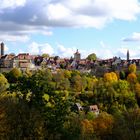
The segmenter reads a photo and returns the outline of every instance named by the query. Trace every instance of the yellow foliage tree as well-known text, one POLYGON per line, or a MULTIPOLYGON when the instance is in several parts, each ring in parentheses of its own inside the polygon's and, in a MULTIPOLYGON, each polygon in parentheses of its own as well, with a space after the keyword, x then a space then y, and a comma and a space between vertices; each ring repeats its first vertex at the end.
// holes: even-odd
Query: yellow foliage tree
POLYGON ((130 73, 136 73, 136 65, 134 64, 130 64, 132 65, 129 65, 128 69, 130 73))
POLYGON ((0 73, 0 94, 4 91, 9 87, 9 84, 7 80, 4 75, 0 73))
POLYGON ((117 74, 113 72, 109 72, 111 73, 105 73, 104 76, 104 80, 107 82, 117 82, 118 80, 117 74))

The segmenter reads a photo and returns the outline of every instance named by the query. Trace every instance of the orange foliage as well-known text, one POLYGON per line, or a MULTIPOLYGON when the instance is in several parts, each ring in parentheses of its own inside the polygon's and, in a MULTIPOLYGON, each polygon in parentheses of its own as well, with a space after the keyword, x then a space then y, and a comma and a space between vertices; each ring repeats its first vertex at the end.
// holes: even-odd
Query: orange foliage
POLYGON ((93 126, 91 122, 92 121, 90 121, 86 119, 81 122, 82 126, 82 134, 92 134, 94 131, 93 126))
POLYGON ((114 120, 112 115, 106 113, 103 113, 99 114, 99 115, 93 122, 94 130, 96 133, 100 135, 104 135, 106 133, 111 133, 113 126, 113 124, 114 120))
POLYGON ((127 81, 130 83, 136 83, 137 79, 137 77, 135 73, 130 73, 127 77, 127 81))

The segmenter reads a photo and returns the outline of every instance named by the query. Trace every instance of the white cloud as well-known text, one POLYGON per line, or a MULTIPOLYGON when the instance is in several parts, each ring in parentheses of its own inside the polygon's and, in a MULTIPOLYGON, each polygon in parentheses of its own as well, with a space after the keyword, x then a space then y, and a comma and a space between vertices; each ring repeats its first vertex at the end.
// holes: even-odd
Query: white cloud
POLYGON ((135 41, 133 42, 137 41, 140 41, 140 33, 134 32, 130 37, 126 37, 121 40, 125 42, 130 42, 135 41))
POLYGON ((109 0, 71 0, 63 1, 65 0, 61 0, 49 4, 45 7, 47 10, 48 15, 45 17, 47 18, 50 25, 51 26, 64 26, 83 27, 91 27, 100 28, 104 26, 105 24, 114 19, 127 20, 135 20, 138 13, 139 15, 140 11, 140 5, 138 1, 139 0, 119 0, 115 1, 109 0))
POLYGON ((47 10, 47 15, 49 20, 62 20, 60 19, 64 20, 62 19, 69 17, 71 13, 71 11, 63 5, 60 3, 56 4, 55 5, 53 4, 48 5, 47 10))
POLYGON ((71 48, 67 48, 65 47, 61 44, 57 43, 57 48, 55 53, 61 57, 69 57, 69 58, 74 55, 75 51, 76 53, 76 48, 75 47, 71 48))
MULTIPOLYGON (((119 48, 113 49, 108 45, 104 43, 103 47, 101 42, 100 47, 97 48, 99 49, 94 50, 90 49, 90 50, 83 49, 79 49, 79 51, 81 54, 81 58, 86 58, 89 54, 94 53, 96 54, 98 58, 103 59, 113 58, 115 56, 123 58, 121 59, 126 59, 127 50, 129 50, 131 59, 138 58, 140 57, 140 46, 133 47, 133 48, 129 46, 120 46, 119 48)), ((31 54, 40 54, 47 53, 51 56, 60 56, 62 58, 70 58, 72 56, 73 58, 75 51, 76 53, 77 48, 75 47, 67 47, 61 44, 57 43, 57 46, 55 48, 49 44, 48 43, 40 44, 36 42, 32 42, 29 46, 28 48, 28 52, 31 54)))
MULTIPOLYGON (((99 59, 100 58, 104 59, 107 58, 111 58, 113 57, 115 53, 105 44, 103 45, 105 46, 100 46, 99 48, 95 50, 91 49, 87 50, 88 49, 78 49, 79 53, 81 54, 81 58, 87 58, 88 55, 92 53, 95 53, 99 59), (106 48, 103 47, 107 46, 106 47, 106 48)), ((73 58, 75 51, 76 53, 77 48, 75 47, 65 47, 65 46, 61 44, 57 44, 57 48, 55 52, 56 55, 60 55, 59 56, 64 58, 65 57, 70 58, 72 56, 73 58)))
POLYGON ((100 45, 102 46, 97 49, 99 50, 94 51, 97 55, 99 58, 104 59, 113 58, 115 56, 123 58, 121 59, 126 59, 127 51, 128 49, 130 54, 130 59, 134 59, 137 58, 137 60, 140 56, 140 46, 129 46, 125 45, 125 46, 123 45, 117 48, 111 49, 112 47, 104 43, 104 46, 100 45), (105 45, 105 49, 104 47, 105 45))
POLYGON ((8 49, 7 45, 5 45, 4 50, 6 53, 9 51, 9 47, 8 49))
POLYGON ((116 1, 108 0, 65 0, 47 0, 49 1, 43 0, 39 1, 35 0, 25 1, 27 0, 0 0, 1 5, 3 5, 3 7, 7 7, 7 9, 6 10, 1 8, 2 12, 0 16, 0 20, 4 22, 13 22, 18 24, 27 25, 38 27, 43 27, 41 26, 50 27, 60 26, 75 27, 89 27, 100 28, 105 26, 106 24, 114 19, 125 20, 135 20, 138 14, 140 14, 140 4, 138 0, 114 0, 116 1), (14 9, 10 10, 10 7, 14 7, 14 9))
POLYGON ((20 6, 24 6, 26 2, 26 0, 0 0, 0 9, 11 8, 15 8, 20 6))
POLYGON ((39 48, 40 46, 40 50, 41 54, 46 53, 50 55, 54 54, 54 50, 50 44, 46 43, 44 44, 40 44, 39 48))
POLYGON ((47 43, 41 44, 34 42, 33 42, 29 45, 28 50, 28 52, 31 54, 41 54, 46 53, 50 55, 52 55, 54 52, 54 50, 51 45, 47 43))
MULTIPOLYGON (((50 55, 51 56, 60 56, 62 58, 70 58, 72 56, 73 58, 75 51, 76 53, 77 48, 75 47, 65 47, 64 45, 57 43, 55 48, 48 43, 40 44, 36 42, 32 42, 29 46, 28 48, 28 52, 31 54, 41 54, 46 53, 50 55)), ((79 52, 81 53, 82 57, 82 58, 86 58, 89 53, 85 50, 81 50, 80 48, 79 52)))
POLYGON ((50 29, 53 27, 85 27, 102 28, 108 23, 112 21, 117 19, 122 20, 136 20, 139 13, 140 15, 140 5, 139 0, 113 0, 115 1, 109 0, 40 0, 42 1, 34 0, 0 0, 0 38, 4 38, 3 35, 7 36, 8 33, 9 41, 12 41, 12 39, 15 41, 24 41, 28 40, 28 35, 37 33, 50 36, 54 33, 50 29))
POLYGON ((30 54, 39 54, 39 46, 36 42, 32 42, 29 46, 28 51, 30 54))
POLYGON ((47 31, 43 32, 42 30, 41 34, 48 36, 52 36, 53 34, 53 32, 51 31, 47 31))

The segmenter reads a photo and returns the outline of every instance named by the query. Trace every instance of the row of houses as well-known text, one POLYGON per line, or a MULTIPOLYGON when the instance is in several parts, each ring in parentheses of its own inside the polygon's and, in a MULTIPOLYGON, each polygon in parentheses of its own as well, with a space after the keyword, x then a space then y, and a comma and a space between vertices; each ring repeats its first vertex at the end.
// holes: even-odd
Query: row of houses
POLYGON ((76 103, 72 106, 72 110, 76 112, 81 112, 79 111, 87 113, 89 112, 93 112, 97 117, 99 114, 99 109, 97 105, 81 106, 81 104, 80 103, 76 103))
POLYGON ((23 54, 18 54, 17 56, 14 54, 8 54, 1 56, 0 61, 0 68, 16 68, 14 67, 24 69, 29 68, 33 68, 34 66, 33 62, 33 58, 27 53, 21 53, 23 54))
MULTIPOLYGON (((66 69, 70 70, 75 69, 79 70, 83 72, 88 72, 93 69, 97 70, 98 66, 105 66, 105 68, 113 70, 120 70, 125 67, 128 67, 129 64, 134 63, 138 66, 140 66, 140 61, 139 59, 133 60, 121 60, 121 58, 114 57, 114 58, 104 60, 100 60, 92 61, 85 59, 81 59, 80 52, 79 54, 78 50, 74 53, 74 57, 69 59, 61 58, 59 56, 51 57, 47 57, 31 55, 28 53, 21 53, 17 55, 13 54, 9 54, 3 55, 0 57, 0 68, 6 70, 4 69, 16 68, 14 67, 19 68, 23 70, 28 68, 28 69, 32 70, 37 69, 42 67, 47 68, 49 68, 53 70, 60 69, 66 69)), ((103 67, 102 68, 103 70, 103 67)))
POLYGON ((85 67, 91 63, 89 61, 85 59, 81 59, 79 54, 78 51, 74 54, 74 58, 67 59, 65 58, 61 58, 58 56, 46 58, 41 56, 35 55, 31 55, 28 53, 21 53, 17 55, 13 54, 14 53, 3 55, 0 58, 0 68, 3 69, 15 68, 26 69, 35 69, 41 67, 47 67, 51 69, 61 69, 59 68, 68 69, 76 69, 87 68, 85 67))

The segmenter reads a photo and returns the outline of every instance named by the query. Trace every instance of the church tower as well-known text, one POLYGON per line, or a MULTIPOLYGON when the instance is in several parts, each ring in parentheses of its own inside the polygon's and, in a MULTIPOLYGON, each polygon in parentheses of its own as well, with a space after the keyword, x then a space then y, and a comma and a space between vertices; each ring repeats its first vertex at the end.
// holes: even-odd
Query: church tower
POLYGON ((4 44, 3 41, 0 45, 1 53, 0 55, 3 56, 4 54, 4 44))
POLYGON ((79 61, 81 59, 81 55, 78 50, 78 48, 75 54, 74 52, 74 60, 79 61))
POLYGON ((129 50, 127 50, 127 61, 129 61, 130 57, 129 50))

